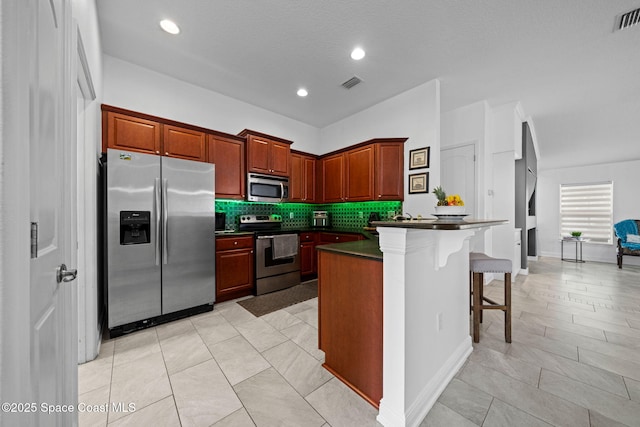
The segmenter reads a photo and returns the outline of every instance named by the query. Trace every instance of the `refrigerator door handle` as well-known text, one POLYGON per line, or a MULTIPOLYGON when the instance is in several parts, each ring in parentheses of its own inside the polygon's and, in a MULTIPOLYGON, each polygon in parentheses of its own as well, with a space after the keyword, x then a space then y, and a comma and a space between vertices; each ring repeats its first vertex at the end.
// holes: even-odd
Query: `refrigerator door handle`
POLYGON ((160 224, 161 226, 160 195, 160 179, 155 177, 154 182, 154 211, 156 223, 155 232, 155 265, 160 265, 160 260, 161 254, 160 245, 161 231, 160 224))
POLYGON ((162 240, 163 244, 162 249, 163 264, 167 264, 168 262, 167 228, 168 218, 168 199, 167 194, 168 180, 165 178, 162 185, 163 191, 163 217, 162 236, 162 240))

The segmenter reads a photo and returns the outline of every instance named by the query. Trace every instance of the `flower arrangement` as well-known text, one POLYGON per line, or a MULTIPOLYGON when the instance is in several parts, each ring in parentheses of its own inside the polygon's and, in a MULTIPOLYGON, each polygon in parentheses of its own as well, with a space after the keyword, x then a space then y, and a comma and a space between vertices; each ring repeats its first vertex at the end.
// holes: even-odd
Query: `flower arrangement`
POLYGON ((441 186, 439 186, 434 188, 433 192, 438 199, 437 206, 465 206, 463 201, 458 194, 452 195, 447 196, 441 186))

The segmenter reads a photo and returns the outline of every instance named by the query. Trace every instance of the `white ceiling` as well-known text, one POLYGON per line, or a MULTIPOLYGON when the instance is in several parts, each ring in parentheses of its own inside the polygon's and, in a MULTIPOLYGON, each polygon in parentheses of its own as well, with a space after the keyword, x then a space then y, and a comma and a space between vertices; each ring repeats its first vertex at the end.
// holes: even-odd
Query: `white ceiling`
POLYGON ((640 158, 640 25, 620 32, 613 32, 615 16, 640 6, 639 0, 270 0, 97 0, 103 48, 105 53, 321 128, 436 77, 441 80, 441 107, 442 113, 484 99, 492 106, 519 100, 526 114, 533 120, 540 150, 542 168, 601 163, 640 158), (158 21, 170 17, 183 29, 178 36, 169 36, 159 28, 158 21), (348 54, 358 44, 366 50, 366 58, 356 63, 348 54), (339 85, 356 74, 364 82, 348 91, 339 85), (299 87, 306 87, 310 96, 300 99, 295 93, 299 87))

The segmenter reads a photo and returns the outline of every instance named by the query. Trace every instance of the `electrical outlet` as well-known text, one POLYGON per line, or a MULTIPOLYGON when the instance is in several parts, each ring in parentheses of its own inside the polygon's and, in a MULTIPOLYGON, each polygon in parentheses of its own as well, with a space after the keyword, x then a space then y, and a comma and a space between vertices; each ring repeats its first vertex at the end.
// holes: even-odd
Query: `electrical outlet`
POLYGON ((292 219, 294 219, 294 213, 292 212, 289 213, 289 218, 292 219))
POLYGON ((358 218, 364 218, 364 216, 363 212, 359 211, 361 212, 358 212, 358 218))

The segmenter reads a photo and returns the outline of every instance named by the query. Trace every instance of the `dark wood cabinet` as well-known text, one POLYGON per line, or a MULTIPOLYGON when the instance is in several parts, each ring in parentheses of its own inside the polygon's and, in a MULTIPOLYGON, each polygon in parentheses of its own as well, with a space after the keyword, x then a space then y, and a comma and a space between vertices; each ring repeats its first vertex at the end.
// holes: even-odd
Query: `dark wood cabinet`
POLYGON ((354 241, 363 240, 366 238, 362 235, 357 233, 345 233, 323 232, 319 232, 319 244, 340 243, 354 241))
POLYGON ((103 141, 106 139, 106 144, 103 142, 103 152, 107 147, 111 148, 156 155, 161 153, 161 124, 157 122, 120 113, 108 111, 103 113, 103 132, 107 131, 103 137, 103 141))
POLYGON ((326 203, 339 202, 344 201, 345 195, 344 187, 345 175, 345 159, 343 153, 322 157, 321 162, 322 202, 326 203))
POLYGON ((206 161, 206 133, 171 125, 162 125, 163 131, 163 139, 162 144, 164 156, 204 162, 206 161))
POLYGON ((232 237, 225 236, 216 238, 216 303, 253 294, 254 284, 254 240, 253 236, 232 237))
POLYGON ((301 271, 301 277, 308 278, 317 274, 317 254, 316 250, 317 240, 317 232, 308 232, 306 233, 300 233, 300 249, 301 271))
POLYGON ((383 345, 383 262, 320 250, 318 256, 318 279, 319 347, 326 354, 323 366, 370 403, 377 408, 382 397, 383 345))
POLYGON ((325 156, 320 158, 321 201, 327 203, 346 201, 352 202, 382 200, 403 200, 404 192, 404 142, 407 138, 390 138, 388 139, 374 139, 325 156))
POLYGON ((375 144, 375 195, 374 200, 403 200, 404 196, 404 180, 403 176, 404 166, 404 146, 403 142, 385 142, 375 144))
POLYGON ((208 137, 208 162, 215 164, 215 184, 216 198, 235 199, 244 200, 245 196, 245 143, 243 139, 238 137, 227 137, 209 134, 208 137))
POLYGON ((353 202, 374 200, 374 174, 375 148, 374 144, 350 150, 345 153, 345 165, 346 169, 344 187, 345 185, 345 201, 353 202))
POLYGON ((291 161, 290 156, 290 141, 244 129, 239 135, 247 138, 247 171, 250 172, 281 176, 290 176, 291 161))
POLYGON ((290 195, 289 201, 294 202, 299 202, 312 203, 316 201, 316 157, 299 152, 292 152, 291 156, 290 195))

